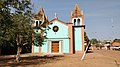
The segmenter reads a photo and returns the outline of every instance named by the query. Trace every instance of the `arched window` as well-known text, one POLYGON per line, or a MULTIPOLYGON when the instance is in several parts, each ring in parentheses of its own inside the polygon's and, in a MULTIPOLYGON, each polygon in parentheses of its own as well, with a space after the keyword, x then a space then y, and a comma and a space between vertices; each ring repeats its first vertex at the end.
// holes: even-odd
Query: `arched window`
POLYGON ((41 26, 42 21, 39 21, 39 26, 41 26))
POLYGON ((42 22, 41 20, 36 20, 35 23, 37 25, 35 25, 37 28, 41 26, 42 22))
POLYGON ((38 27, 38 21, 36 21, 36 27, 38 27))
POLYGON ((80 25, 80 19, 77 20, 77 25, 80 25))
POLYGON ((76 19, 74 19, 74 25, 76 25, 76 19))

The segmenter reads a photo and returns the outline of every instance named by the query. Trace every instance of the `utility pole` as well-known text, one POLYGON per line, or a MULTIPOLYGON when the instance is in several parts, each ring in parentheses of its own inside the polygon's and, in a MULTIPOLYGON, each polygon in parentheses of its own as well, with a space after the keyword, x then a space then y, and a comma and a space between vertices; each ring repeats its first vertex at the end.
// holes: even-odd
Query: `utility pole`
POLYGON ((84 59, 85 55, 89 48, 89 45, 91 44, 88 44, 86 49, 85 50, 81 59, 81 61, 84 59))

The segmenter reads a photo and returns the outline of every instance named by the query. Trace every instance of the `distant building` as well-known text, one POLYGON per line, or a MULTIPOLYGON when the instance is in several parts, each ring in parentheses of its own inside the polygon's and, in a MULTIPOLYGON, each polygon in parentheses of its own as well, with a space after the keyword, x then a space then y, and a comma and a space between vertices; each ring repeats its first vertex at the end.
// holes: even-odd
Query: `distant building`
POLYGON ((120 43, 118 42, 113 42, 112 45, 114 47, 119 47, 120 45, 120 43))
POLYGON ((120 39, 115 39, 113 43, 111 44, 111 48, 114 50, 120 50, 120 39))
POLYGON ((110 50, 111 42, 112 41, 107 40, 109 41, 106 41, 104 45, 106 50, 110 50))
MULTIPOLYGON (((70 17, 70 22, 65 22, 61 20, 60 21, 56 15, 55 13, 55 18, 47 23, 47 25, 51 28, 50 30, 46 30, 47 32, 47 39, 45 39, 46 41, 45 40, 44 45, 37 47, 39 46, 34 46, 34 44, 32 44, 32 53, 59 53, 57 54, 66 53, 73 53, 71 54, 76 53, 83 52, 84 50, 84 27, 85 29, 84 20, 84 15, 82 11, 80 9, 78 5, 77 3, 72 14, 72 11, 70 17)), ((45 21, 48 21, 48 17, 45 16, 43 8, 41 7, 38 13, 38 15, 34 14, 34 20, 36 22, 32 24, 32 27, 40 26, 40 24, 44 24, 45 21)), ((43 35, 45 34, 41 32, 40 29, 34 29, 34 32, 37 34, 43 35)))

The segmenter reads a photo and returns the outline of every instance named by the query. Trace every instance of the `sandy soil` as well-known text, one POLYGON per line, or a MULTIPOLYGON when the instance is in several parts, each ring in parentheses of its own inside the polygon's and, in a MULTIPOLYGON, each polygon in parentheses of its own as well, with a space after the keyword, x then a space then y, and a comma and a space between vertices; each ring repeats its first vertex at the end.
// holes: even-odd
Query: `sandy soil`
POLYGON ((23 58, 21 59, 21 63, 19 63, 19 64, 14 61, 16 59, 2 60, 4 59, 0 60, 0 66, 4 67, 6 66, 10 67, 8 66, 14 67, 18 66, 19 67, 120 67, 120 51, 104 50, 95 50, 91 53, 87 53, 83 61, 81 61, 82 54, 69 54, 69 55, 67 54, 61 57, 31 57, 23 58))
POLYGON ((90 53, 86 54, 85 58, 82 62, 81 59, 81 55, 66 55, 66 56, 62 58, 62 60, 52 63, 44 64, 46 65, 41 65, 41 67, 49 67, 47 66, 52 67, 120 67, 120 51, 105 50, 96 50, 92 53, 90 53))

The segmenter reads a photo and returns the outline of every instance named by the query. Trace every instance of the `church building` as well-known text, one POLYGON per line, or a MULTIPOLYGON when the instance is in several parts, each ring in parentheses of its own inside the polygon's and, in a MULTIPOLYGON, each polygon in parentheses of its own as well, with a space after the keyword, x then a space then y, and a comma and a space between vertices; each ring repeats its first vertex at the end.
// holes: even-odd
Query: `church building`
MULTIPOLYGON (((79 53, 84 51, 84 31, 85 27, 84 22, 84 16, 83 11, 81 11, 78 5, 79 4, 76 4, 73 12, 71 12, 70 16, 70 20, 69 22, 65 22, 59 19, 58 18, 56 15, 56 13, 54 19, 49 21, 48 22, 48 17, 46 17, 44 11, 42 7, 41 6, 38 12, 38 14, 34 14, 34 21, 35 21, 32 25, 32 27, 39 27, 41 25, 45 25, 49 27, 51 29, 47 30, 46 31, 47 34, 46 35, 47 38, 45 40, 44 45, 40 46, 34 46, 36 45, 32 44, 32 53, 42 53, 55 54, 53 53, 62 54, 67 53, 74 54, 79 53)), ((37 28, 35 29, 34 30, 35 34, 44 35, 45 33, 40 31, 42 30, 37 28)))

